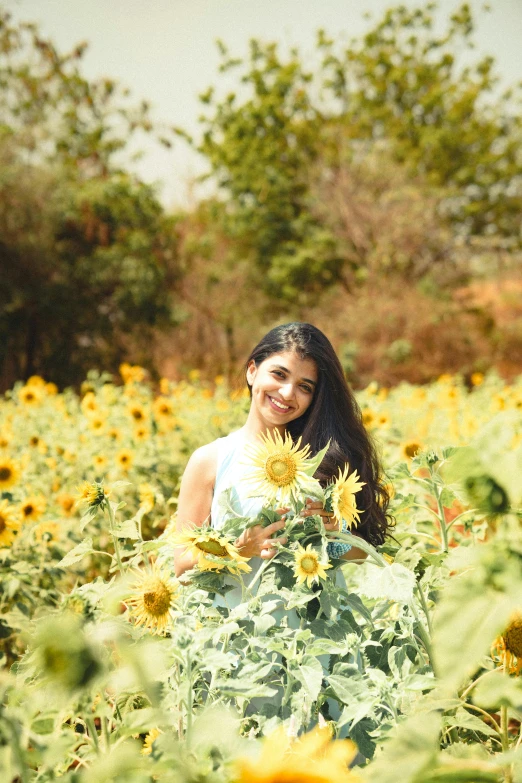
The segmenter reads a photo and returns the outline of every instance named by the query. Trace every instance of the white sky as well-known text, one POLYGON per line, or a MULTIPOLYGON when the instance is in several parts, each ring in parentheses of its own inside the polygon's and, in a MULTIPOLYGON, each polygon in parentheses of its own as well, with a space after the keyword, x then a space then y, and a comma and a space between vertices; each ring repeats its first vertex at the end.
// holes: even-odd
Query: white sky
MULTIPOLYGON (((191 133, 197 133, 197 118, 201 111, 197 96, 212 84, 219 84, 218 57, 215 40, 221 38, 235 56, 245 54, 249 38, 278 40, 287 45, 297 45, 309 58, 313 55, 316 30, 322 26, 331 37, 348 39, 363 32, 368 24, 363 18, 363 12, 370 11, 377 15, 400 1, 386 0, 3 0, 16 20, 38 21, 43 34, 51 38, 62 52, 68 50, 81 40, 87 40, 90 45, 84 57, 84 73, 91 78, 106 76, 116 79, 130 88, 136 101, 146 99, 153 104, 155 118, 184 127, 191 133)), ((522 80, 522 0, 490 0, 492 12, 479 14, 476 34, 477 56, 486 53, 494 56, 504 85, 522 80)), ((205 169, 203 162, 181 142, 171 152, 153 145, 146 138, 140 145, 147 155, 134 167, 146 181, 162 182, 161 197, 165 205, 186 204, 189 178, 205 169)), ((457 0, 439 0, 440 12, 445 17, 460 4, 457 0)), ((473 7, 480 12, 482 1, 471 0, 473 7)), ((406 0, 406 5, 417 5, 413 0, 406 0)))

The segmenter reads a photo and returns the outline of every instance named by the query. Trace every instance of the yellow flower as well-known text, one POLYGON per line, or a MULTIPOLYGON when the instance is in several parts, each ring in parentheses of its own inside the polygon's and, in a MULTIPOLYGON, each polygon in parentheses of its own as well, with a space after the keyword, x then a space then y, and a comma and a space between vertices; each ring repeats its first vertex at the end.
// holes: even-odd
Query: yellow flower
POLYGON ((375 413, 369 408, 365 408, 361 411, 362 417, 362 421, 365 428, 371 429, 375 424, 375 413))
POLYGON ((35 521, 42 515, 46 507, 46 502, 44 496, 30 496, 23 501, 20 507, 21 517, 24 522, 35 521))
POLYGON ((20 471, 18 465, 13 461, 7 457, 0 456, 0 490, 2 491, 9 488, 18 482, 20 475, 20 471))
POLYGON ((134 430, 134 438, 138 441, 142 441, 147 440, 150 436, 150 431, 147 427, 143 425, 138 425, 134 430))
POLYGON ((164 395, 169 394, 170 390, 170 382, 166 377, 165 379, 164 377, 160 379, 159 385, 161 394, 164 395))
POLYGON ((134 458, 133 452, 128 449, 121 449, 116 456, 116 462, 122 469, 126 471, 130 469, 132 465, 134 458))
POLYGON ((179 589, 178 583, 170 578, 166 572, 154 567, 151 572, 138 572, 131 596, 126 601, 131 608, 130 613, 137 625, 142 625, 153 633, 159 635, 165 633, 179 589))
POLYGON ((484 381, 484 374, 480 372, 475 372, 471 374, 470 378, 471 384, 475 387, 481 386, 484 381))
POLYGON ((154 742, 163 732, 159 729, 155 728, 150 731, 146 736, 144 740, 143 746, 141 751, 142 755, 150 755, 152 751, 152 747, 154 742))
POLYGON ((86 481, 78 487, 78 493, 76 497, 76 506, 85 505, 91 508, 102 506, 107 502, 110 495, 110 490, 105 489, 102 483, 98 482, 90 483, 86 481))
POLYGON ((10 546, 19 530, 20 525, 16 509, 12 506, 10 506, 7 500, 2 500, 0 503, 0 547, 3 548, 10 546))
POLYGON ((381 428, 382 429, 386 429, 389 427, 390 423, 390 416, 386 413, 380 413, 377 417, 377 426, 381 428))
POLYGON ((98 413, 99 407, 96 396, 92 391, 88 391, 84 396, 81 401, 80 405, 83 412, 86 416, 91 416, 98 413))
POLYGON ((115 427, 112 427, 108 430, 107 434, 112 440, 117 441, 121 440, 121 433, 119 429, 115 427))
POLYGON ((131 365, 127 363, 122 363, 119 368, 120 373, 125 384, 138 383, 142 382, 146 376, 146 371, 141 367, 137 365, 131 365))
POLYGON ((155 502, 155 493, 154 489, 151 485, 147 483, 139 484, 139 492, 140 508, 143 508, 147 513, 151 511, 154 506, 155 502))
POLYGON ((51 521, 47 522, 40 522, 33 530, 36 539, 41 542, 46 542, 55 541, 59 539, 61 531, 61 526, 56 522, 51 521))
POLYGON ((27 380, 26 385, 41 388, 45 387, 45 381, 42 377, 37 375, 33 375, 27 380))
POLYGON ((72 516, 76 502, 76 498, 72 495, 68 493, 63 493, 56 498, 58 503, 61 507, 63 511, 65 516, 72 516))
POLYGON ((494 643, 492 651, 492 656, 499 659, 509 672, 515 674, 520 674, 522 671, 522 612, 514 612, 504 632, 498 637, 494 643))
POLYGON ((168 398, 164 396, 160 396, 154 400, 153 404, 153 408, 155 416, 160 419, 165 418, 169 418, 173 416, 174 412, 174 405, 172 401, 168 398))
POLYGON ((297 500, 300 492, 320 489, 320 483, 311 476, 317 467, 316 460, 309 459, 310 453, 309 444, 300 450, 301 438, 294 444, 289 434, 285 433, 284 441, 278 430, 259 435, 261 443, 256 445, 246 444, 245 449, 246 460, 242 463, 252 467, 242 480, 246 484, 251 486, 251 495, 261 495, 271 502, 277 500, 283 504, 292 499, 297 500))
POLYGON ((105 424, 105 419, 98 415, 95 415, 89 418, 89 428, 96 434, 101 434, 104 432, 105 424))
POLYGON ((356 470, 349 475, 349 465, 346 463, 344 471, 339 470, 339 475, 334 481, 332 493, 332 509, 336 519, 345 521, 349 527, 357 526, 360 520, 360 516, 361 510, 357 508, 355 494, 360 491, 367 482, 361 482, 356 470))
POLYGON ((400 452, 402 457, 405 459, 411 459, 416 456, 418 452, 422 450, 423 446, 417 441, 407 441, 402 444, 400 452))
POLYGON ((128 406, 128 412, 131 417, 136 424, 146 421, 147 417, 145 410, 141 404, 136 402, 128 406))
POLYGON ((98 454, 93 457, 93 465, 96 469, 101 470, 102 470, 107 466, 108 462, 106 455, 98 454))
POLYGON ((47 382, 49 383, 45 383, 45 388, 44 386, 46 393, 50 396, 56 396, 58 393, 58 388, 56 384, 52 382, 47 382))
POLYGON ((38 386, 34 385, 25 385, 18 391, 18 396, 21 402, 26 405, 37 405, 41 402, 42 396, 41 390, 38 386))
POLYGON ((326 579, 325 569, 333 568, 330 564, 322 564, 317 553, 310 543, 305 549, 299 544, 294 556, 295 562, 293 566, 298 585, 306 581, 309 588, 314 581, 319 581, 319 578, 326 579))
POLYGON ((325 728, 317 727, 296 740, 288 735, 284 727, 280 727, 262 742, 259 758, 246 757, 237 759, 234 764, 233 783, 355 783, 361 779, 350 771, 348 766, 356 754, 356 748, 350 740, 332 740, 331 732, 325 728))
POLYGON ((203 571, 210 570, 221 570, 228 569, 232 574, 241 571, 248 572, 252 569, 247 563, 248 558, 242 557, 237 548, 227 537, 210 528, 194 527, 171 535, 171 541, 176 546, 183 546, 197 561, 198 568, 203 571))

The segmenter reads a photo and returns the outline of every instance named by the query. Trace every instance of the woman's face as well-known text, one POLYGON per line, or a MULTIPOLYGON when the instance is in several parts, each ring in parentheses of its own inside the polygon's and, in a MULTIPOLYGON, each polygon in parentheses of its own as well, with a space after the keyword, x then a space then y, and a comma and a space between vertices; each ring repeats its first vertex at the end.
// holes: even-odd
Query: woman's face
POLYGON ((255 362, 251 360, 247 372, 247 380, 252 388, 252 407, 265 425, 269 428, 275 427, 283 431, 288 423, 302 416, 311 404, 318 379, 317 367, 313 360, 300 358, 293 350, 271 355, 256 367, 255 362))

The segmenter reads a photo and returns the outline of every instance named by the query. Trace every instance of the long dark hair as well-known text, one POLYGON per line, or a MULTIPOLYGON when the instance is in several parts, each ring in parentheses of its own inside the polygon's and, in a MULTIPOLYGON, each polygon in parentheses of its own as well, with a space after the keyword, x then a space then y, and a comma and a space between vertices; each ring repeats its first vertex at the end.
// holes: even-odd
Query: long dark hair
POLYGON ((361 480, 366 482, 357 497, 357 507, 363 510, 356 533, 375 546, 383 544, 393 521, 387 513, 389 495, 384 484, 380 465, 374 444, 363 425, 360 409, 348 385, 340 362, 329 340, 319 329, 309 323, 296 322, 277 326, 266 334, 250 354, 245 366, 245 371, 252 360, 258 365, 274 354, 294 350, 300 358, 314 361, 318 371, 318 381, 311 404, 302 416, 288 424, 287 430, 295 441, 301 436, 303 444, 309 444, 314 454, 331 442, 330 446, 316 474, 324 487, 348 463, 351 471, 356 468, 361 480))

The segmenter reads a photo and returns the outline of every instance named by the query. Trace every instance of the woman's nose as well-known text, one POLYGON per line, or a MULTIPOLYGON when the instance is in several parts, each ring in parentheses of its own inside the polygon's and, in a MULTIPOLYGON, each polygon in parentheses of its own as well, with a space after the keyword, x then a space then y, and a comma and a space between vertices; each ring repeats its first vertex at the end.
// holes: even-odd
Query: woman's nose
POLYGON ((294 396, 294 391, 293 384, 289 383, 285 384, 280 387, 280 392, 281 396, 285 399, 290 399, 294 396))

